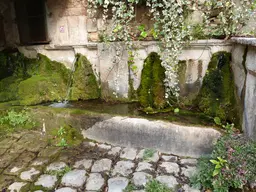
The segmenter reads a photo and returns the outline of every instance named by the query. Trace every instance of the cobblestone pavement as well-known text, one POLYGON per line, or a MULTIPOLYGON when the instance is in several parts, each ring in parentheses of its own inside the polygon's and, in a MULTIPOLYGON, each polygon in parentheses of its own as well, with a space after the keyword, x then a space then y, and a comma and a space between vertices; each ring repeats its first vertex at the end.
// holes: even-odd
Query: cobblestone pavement
POLYGON ((48 146, 47 138, 44 138, 40 133, 34 132, 27 132, 29 133, 17 134, 0 141, 0 189, 3 191, 26 191, 24 192, 35 191, 40 192, 45 191, 68 192, 91 192, 95 191, 110 192, 121 192, 129 185, 137 189, 132 191, 144 192, 144 187, 149 180, 153 178, 180 192, 184 191, 189 192, 197 192, 198 190, 193 189, 188 186, 189 181, 188 177, 195 172, 195 168, 196 160, 183 158, 168 154, 162 154, 156 151, 147 149, 142 149, 126 148, 88 141, 84 141, 79 147, 69 148, 61 148, 48 146))

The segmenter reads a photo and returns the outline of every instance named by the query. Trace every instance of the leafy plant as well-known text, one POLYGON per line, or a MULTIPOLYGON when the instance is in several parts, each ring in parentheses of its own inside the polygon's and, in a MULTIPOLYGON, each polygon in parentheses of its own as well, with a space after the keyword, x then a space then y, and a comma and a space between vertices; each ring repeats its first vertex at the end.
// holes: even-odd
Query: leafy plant
POLYGON ((215 168, 213 172, 212 176, 215 176, 219 174, 221 170, 221 169, 225 167, 227 163, 228 162, 220 157, 217 157, 217 160, 210 160, 211 163, 215 165, 215 168))
POLYGON ((238 188, 242 189, 249 181, 256 181, 256 143, 247 139, 242 135, 231 133, 233 134, 228 134, 220 138, 214 147, 214 149, 210 157, 201 157, 197 165, 198 169, 198 173, 191 179, 192 184, 196 187, 201 188, 205 190, 209 189, 215 192, 228 192, 232 188, 238 188))
POLYGON ((156 151, 152 149, 145 149, 143 155, 143 160, 147 160, 152 157, 153 157, 153 156, 156 151))
POLYGON ((61 138, 61 141, 56 145, 59 147, 64 147, 68 146, 67 141, 66 142, 65 138, 61 138))
POLYGON ((148 182, 145 187, 145 191, 148 192, 172 192, 172 189, 169 188, 165 185, 156 180, 152 180, 148 182))
POLYGON ((179 108, 175 108, 174 111, 175 114, 177 114, 181 111, 180 110, 179 108))
POLYGON ((61 126, 58 131, 57 135, 60 137, 65 135, 66 133, 65 128, 62 126, 61 126))
POLYGON ((233 131, 234 125, 233 123, 231 124, 227 122, 225 126, 225 124, 222 124, 221 119, 219 117, 215 117, 214 120, 215 124, 220 126, 224 129, 229 133, 231 133, 233 131))

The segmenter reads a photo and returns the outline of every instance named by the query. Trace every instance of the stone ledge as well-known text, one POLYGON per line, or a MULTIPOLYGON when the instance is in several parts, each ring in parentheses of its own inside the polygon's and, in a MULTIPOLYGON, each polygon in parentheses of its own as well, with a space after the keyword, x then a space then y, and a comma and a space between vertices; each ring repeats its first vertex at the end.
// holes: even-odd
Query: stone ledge
POLYGON ((231 42, 238 44, 248 45, 255 46, 256 46, 256 38, 241 37, 233 37, 232 39, 231 37, 231 42))

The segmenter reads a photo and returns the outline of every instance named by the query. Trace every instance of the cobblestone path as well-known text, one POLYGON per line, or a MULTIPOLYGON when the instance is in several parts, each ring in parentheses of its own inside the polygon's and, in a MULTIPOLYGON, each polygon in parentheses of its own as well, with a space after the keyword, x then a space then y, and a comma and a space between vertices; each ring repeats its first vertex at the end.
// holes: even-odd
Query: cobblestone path
POLYGON ((88 141, 84 141, 79 147, 69 148, 64 148, 49 146, 46 138, 37 132, 27 132, 29 133, 17 134, 0 141, 0 190, 5 191, 20 192, 18 191, 33 192, 51 191, 62 192, 91 192, 95 191, 110 192, 122 192, 128 185, 133 187, 134 191, 143 192, 145 184, 151 179, 155 179, 171 188, 175 188, 175 191, 195 192, 199 191, 189 187, 188 183, 189 181, 188 177, 195 172, 196 159, 190 159, 168 154, 164 154, 150 149, 142 149, 126 148, 88 141))

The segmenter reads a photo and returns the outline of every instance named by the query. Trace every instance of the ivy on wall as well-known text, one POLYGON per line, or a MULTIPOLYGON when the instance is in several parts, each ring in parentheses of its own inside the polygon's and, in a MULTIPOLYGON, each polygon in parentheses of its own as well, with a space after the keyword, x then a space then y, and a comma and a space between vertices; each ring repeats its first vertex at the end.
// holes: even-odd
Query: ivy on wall
MULTIPOLYGON (((134 57, 135 53, 133 52, 134 30, 133 24, 136 17, 136 8, 139 6, 143 6, 147 7, 149 17, 153 21, 153 25, 149 30, 147 26, 141 25, 137 26, 137 29, 140 33, 138 40, 142 40, 150 35, 154 39, 159 41, 161 64, 166 69, 164 82, 166 89, 166 99, 174 95, 178 97, 179 93, 177 73, 178 56, 179 56, 182 50, 193 38, 193 32, 198 31, 202 32, 207 36, 216 35, 220 36, 223 35, 229 37, 237 32, 246 22, 254 10, 255 0, 241 0, 237 3, 233 0, 208 0, 210 1, 186 0, 88 0, 88 15, 94 19, 99 10, 101 9, 103 21, 106 25, 111 19, 111 30, 106 31, 104 35, 104 40, 108 42, 111 41, 124 41, 129 51, 129 56, 134 57), (196 7, 201 11, 204 19, 204 23, 196 26, 191 26, 188 19, 189 15, 196 7)), ((129 61, 133 61, 133 59, 129 59, 129 61)), ((132 66, 131 62, 129 65, 132 66)))

